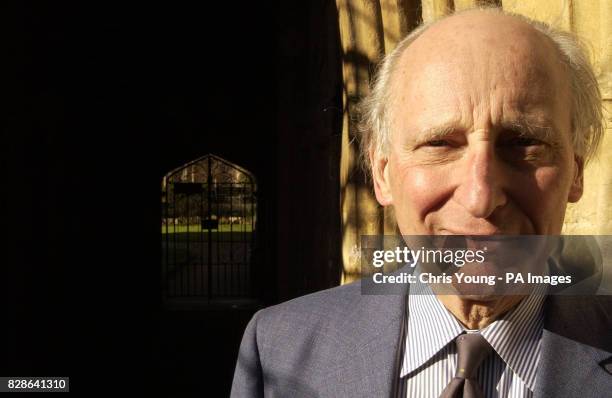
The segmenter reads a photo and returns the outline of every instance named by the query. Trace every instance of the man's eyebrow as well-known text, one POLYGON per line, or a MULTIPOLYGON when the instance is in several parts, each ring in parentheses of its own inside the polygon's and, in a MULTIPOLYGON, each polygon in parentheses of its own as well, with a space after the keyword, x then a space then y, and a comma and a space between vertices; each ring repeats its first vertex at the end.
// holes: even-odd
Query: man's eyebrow
POLYGON ((445 138, 450 135, 457 130, 455 123, 447 123, 420 130, 416 136, 418 141, 430 141, 439 140, 445 138))
POLYGON ((502 122, 500 127, 505 130, 510 130, 516 132, 521 137, 539 138, 545 141, 552 141, 556 138, 555 129, 549 125, 531 122, 524 118, 521 118, 513 121, 502 122))

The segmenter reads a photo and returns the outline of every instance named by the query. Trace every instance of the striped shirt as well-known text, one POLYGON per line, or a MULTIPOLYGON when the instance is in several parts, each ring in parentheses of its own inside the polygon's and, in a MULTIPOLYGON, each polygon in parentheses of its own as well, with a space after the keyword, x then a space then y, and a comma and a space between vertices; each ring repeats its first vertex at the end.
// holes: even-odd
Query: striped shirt
POLYGON ((542 289, 525 298, 502 318, 495 321, 480 331, 466 330, 435 296, 428 285, 416 282, 411 288, 408 304, 409 311, 406 344, 401 373, 401 378, 406 377, 405 381, 407 397, 438 397, 453 377, 456 369, 457 357, 454 340, 459 335, 465 332, 480 332, 493 348, 493 353, 487 357, 478 369, 476 377, 487 398, 524 397, 532 397, 540 354, 540 343, 543 325, 543 315, 542 306, 545 296, 542 289))

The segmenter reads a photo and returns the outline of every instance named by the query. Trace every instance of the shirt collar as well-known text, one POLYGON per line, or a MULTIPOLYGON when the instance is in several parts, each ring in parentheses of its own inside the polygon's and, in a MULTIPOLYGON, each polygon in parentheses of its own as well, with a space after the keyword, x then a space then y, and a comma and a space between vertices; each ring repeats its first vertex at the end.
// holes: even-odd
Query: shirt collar
POLYGON ((424 364, 465 330, 461 325, 446 309, 434 294, 429 285, 419 282, 419 273, 415 272, 418 281, 412 285, 409 292, 408 309, 409 313, 405 354, 401 373, 401 377, 413 372, 424 364))
MULTIPOLYGON (((510 369, 523 381, 530 390, 534 390, 537 365, 539 361, 540 345, 543 323, 542 307, 545 296, 545 288, 539 285, 534 294, 528 296, 502 318, 479 331, 510 369)), ((401 377, 408 375, 422 366, 449 343, 466 330, 438 299, 427 284, 420 283, 417 271, 417 280, 410 289, 408 304, 409 317, 408 324, 408 335, 401 373, 401 377)))
POLYGON ((481 335, 485 338, 505 363, 525 384, 530 390, 534 391, 537 367, 540 354, 540 342, 543 326, 543 304, 545 297, 545 289, 544 285, 538 285, 535 292, 524 299, 512 310, 502 318, 494 322, 481 331, 481 335))

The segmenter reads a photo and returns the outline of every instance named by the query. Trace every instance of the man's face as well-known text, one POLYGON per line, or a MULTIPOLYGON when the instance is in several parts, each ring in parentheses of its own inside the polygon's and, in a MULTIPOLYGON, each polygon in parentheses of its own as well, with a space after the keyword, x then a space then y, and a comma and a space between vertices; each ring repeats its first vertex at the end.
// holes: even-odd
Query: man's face
POLYGON ((582 193, 582 163, 573 152, 570 133, 570 91, 567 73, 550 41, 524 23, 509 17, 474 13, 466 13, 443 21, 430 28, 404 52, 392 77, 392 99, 390 104, 391 144, 386 157, 372 157, 376 196, 381 205, 393 205, 402 235, 441 234, 481 235, 489 234, 560 234, 567 202, 578 201, 582 193))

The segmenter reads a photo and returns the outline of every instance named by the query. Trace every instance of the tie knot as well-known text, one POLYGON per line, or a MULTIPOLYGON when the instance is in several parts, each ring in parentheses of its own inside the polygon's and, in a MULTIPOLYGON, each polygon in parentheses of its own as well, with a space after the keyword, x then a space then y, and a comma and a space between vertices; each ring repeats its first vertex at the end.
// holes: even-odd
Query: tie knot
POLYGON ((477 333, 472 333, 470 334, 463 334, 457 337, 455 340, 458 355, 456 377, 464 379, 470 379, 475 377, 475 374, 478 368, 492 350, 491 346, 481 334, 477 333))

